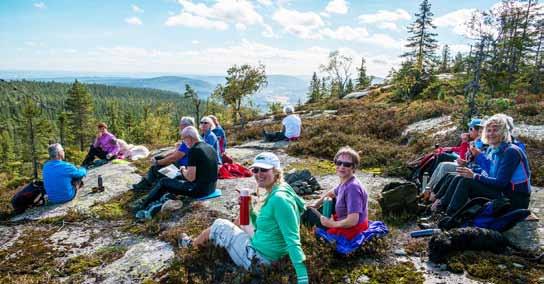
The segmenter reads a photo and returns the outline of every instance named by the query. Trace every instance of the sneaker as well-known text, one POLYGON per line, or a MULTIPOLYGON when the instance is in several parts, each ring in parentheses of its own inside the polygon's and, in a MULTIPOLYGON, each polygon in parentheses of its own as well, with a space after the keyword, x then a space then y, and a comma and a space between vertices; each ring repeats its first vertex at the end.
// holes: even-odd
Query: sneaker
POLYGON ((136 220, 140 222, 142 222, 146 220, 149 220, 153 217, 149 214, 148 210, 139 210, 135 215, 136 220))
POLYGON ((137 183, 132 185, 132 190, 137 191, 147 191, 149 190, 151 186, 147 180, 143 179, 141 181, 137 183))
POLYGON ((192 238, 185 233, 183 233, 180 236, 179 240, 178 238, 178 247, 183 248, 187 248, 192 246, 192 238))

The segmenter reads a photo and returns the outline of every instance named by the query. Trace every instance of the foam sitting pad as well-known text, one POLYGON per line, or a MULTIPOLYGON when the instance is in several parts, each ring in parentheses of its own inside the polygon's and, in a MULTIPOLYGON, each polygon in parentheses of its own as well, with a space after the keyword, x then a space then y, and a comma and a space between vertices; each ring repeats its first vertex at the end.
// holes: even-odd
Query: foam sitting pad
POLYGON ((112 159, 112 164, 127 164, 131 162, 121 159, 114 159, 113 161, 112 159))
POLYGON ((221 189, 215 189, 215 191, 206 196, 198 198, 196 199, 200 201, 201 201, 210 199, 219 197, 223 194, 222 193, 221 189))
POLYGON ((336 252, 346 255, 354 251, 368 241, 375 237, 381 237, 385 235, 389 232, 387 226, 383 222, 379 221, 369 221, 369 227, 366 231, 362 232, 356 236, 351 240, 347 240, 344 236, 332 234, 327 233, 327 231, 317 227, 315 233, 318 238, 321 238, 328 242, 332 244, 336 244, 336 252))

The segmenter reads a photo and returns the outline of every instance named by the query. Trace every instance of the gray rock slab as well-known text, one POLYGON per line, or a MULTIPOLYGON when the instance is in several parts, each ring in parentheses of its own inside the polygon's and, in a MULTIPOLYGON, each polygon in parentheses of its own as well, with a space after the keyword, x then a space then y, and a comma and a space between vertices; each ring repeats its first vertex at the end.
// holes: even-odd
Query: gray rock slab
POLYGON ((254 149, 271 151, 279 149, 283 149, 287 147, 290 143, 287 141, 269 142, 257 141, 251 141, 241 145, 236 146, 238 147, 236 148, 249 148, 254 149))
POLYGON ((13 245, 17 239, 21 236, 22 226, 15 226, 11 227, 5 226, 0 226, 0 250, 4 250, 7 249, 13 245))
POLYGON ((453 127, 454 125, 451 119, 451 116, 440 116, 442 117, 433 118, 420 121, 414 123, 407 126, 405 130, 403 131, 402 135, 405 136, 409 135, 413 133, 422 133, 435 132, 449 128, 453 127))
POLYGON ((530 137, 537 140, 542 141, 544 140, 544 125, 536 125, 518 124, 520 125, 516 125, 516 127, 514 130, 514 135, 519 136, 526 137, 530 137))
POLYGON ((90 208, 96 204, 106 202, 126 192, 130 189, 131 184, 138 182, 142 177, 135 173, 135 168, 129 164, 110 164, 89 170, 88 175, 83 179, 84 187, 78 191, 76 198, 69 202, 62 204, 39 207, 28 210, 24 213, 12 218, 11 221, 15 222, 25 220, 38 220, 52 217, 65 216, 71 210, 86 215, 90 214, 90 208), (96 193, 91 193, 91 188, 97 185, 97 176, 102 174, 105 190, 104 192, 96 193))
POLYGON ((365 91, 357 92, 353 92, 343 97, 343 99, 358 99, 369 95, 371 91, 369 90, 363 90, 365 91))
POLYGON ((173 259, 174 255, 173 247, 169 244, 158 240, 146 240, 130 247, 123 257, 106 266, 106 267, 93 269, 93 272, 97 274, 97 278, 102 279, 101 283, 139 283, 166 268, 170 265, 170 261, 173 259))

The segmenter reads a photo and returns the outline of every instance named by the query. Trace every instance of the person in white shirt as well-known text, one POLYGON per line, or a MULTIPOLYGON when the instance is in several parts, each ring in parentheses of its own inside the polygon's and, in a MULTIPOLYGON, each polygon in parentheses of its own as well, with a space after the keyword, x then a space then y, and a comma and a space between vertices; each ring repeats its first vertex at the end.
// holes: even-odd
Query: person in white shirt
POLYGON ((301 129, 301 125, 302 125, 300 117, 296 114, 294 114, 294 109, 290 106, 286 106, 284 109, 284 113, 288 115, 282 120, 282 132, 267 132, 264 129, 263 132, 264 140, 267 141, 272 142, 284 140, 295 141, 300 137, 301 129))

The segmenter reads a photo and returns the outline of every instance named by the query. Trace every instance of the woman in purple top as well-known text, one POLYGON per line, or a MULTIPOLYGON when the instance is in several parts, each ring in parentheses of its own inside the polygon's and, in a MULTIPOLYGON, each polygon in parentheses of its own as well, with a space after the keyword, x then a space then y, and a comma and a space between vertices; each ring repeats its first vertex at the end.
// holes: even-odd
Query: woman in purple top
MULTIPOLYGON (((335 199, 335 212, 333 216, 329 218, 319 214, 319 226, 327 228, 327 233, 341 235, 350 240, 360 233, 368 229, 368 194, 360 182, 354 175, 356 169, 360 162, 360 158, 357 152, 350 147, 346 146, 341 148, 336 154, 334 158, 334 162, 336 166, 336 172, 340 179, 340 184, 334 189, 327 192, 310 207, 317 208, 323 204, 323 200, 327 197, 335 199)), ((313 212, 317 212, 315 210, 309 209, 313 212)))
POLYGON ((90 147, 89 151, 82 164, 82 166, 87 167, 91 165, 96 157, 103 159, 110 160, 115 158, 119 150, 119 147, 116 140, 116 137, 107 130, 107 125, 102 122, 97 125, 98 131, 96 138, 94 142, 90 147))

